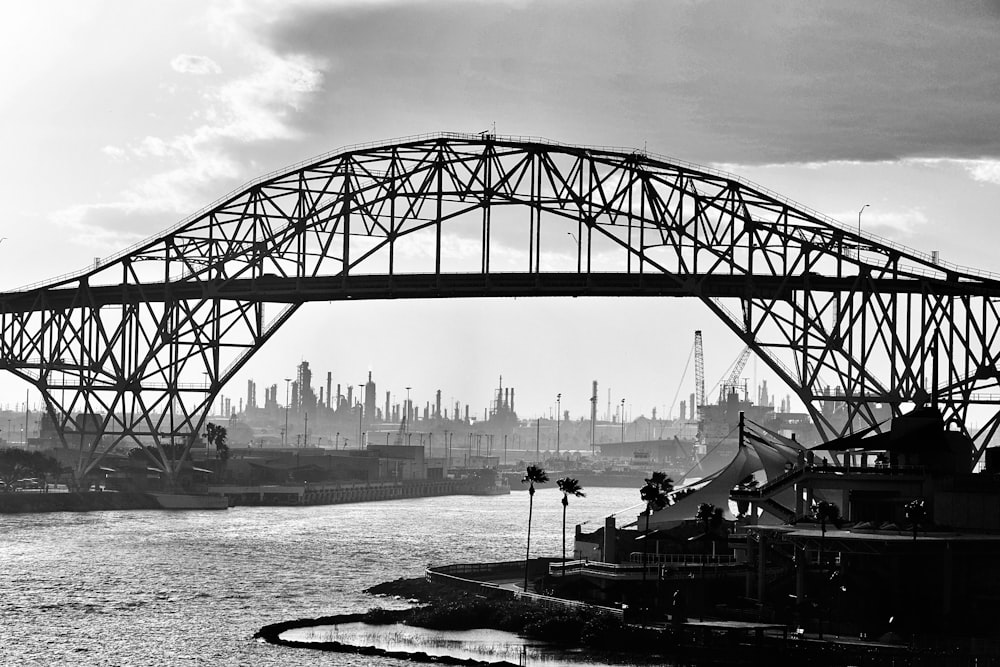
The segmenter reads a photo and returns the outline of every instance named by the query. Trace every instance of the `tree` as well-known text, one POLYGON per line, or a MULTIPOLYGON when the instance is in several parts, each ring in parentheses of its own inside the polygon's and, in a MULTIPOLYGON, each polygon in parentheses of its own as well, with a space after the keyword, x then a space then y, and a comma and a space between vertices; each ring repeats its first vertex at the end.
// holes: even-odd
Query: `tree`
POLYGON ((834 503, 825 501, 821 501, 813 505, 812 510, 813 518, 821 522, 821 529, 822 533, 821 537, 825 538, 825 534, 828 523, 833 523, 838 529, 841 525, 840 508, 834 503))
POLYGON ((13 490, 15 484, 18 480, 31 477, 40 477, 44 478, 49 474, 57 474, 62 471, 59 463, 54 457, 37 452, 30 452, 20 448, 6 448, 0 450, 0 481, 4 481, 4 489, 8 491, 13 490))
POLYGON ((644 513, 646 518, 645 523, 645 531, 643 541, 643 581, 646 577, 646 563, 648 552, 649 523, 651 514, 664 508, 669 504, 669 494, 673 489, 673 481, 663 471, 654 471, 649 479, 645 479, 645 485, 640 488, 640 496, 646 507, 644 513))
POLYGON ((701 503, 698 508, 695 518, 703 523, 704 536, 707 538, 710 532, 709 523, 715 513, 716 507, 711 503, 701 503))
POLYGON ((229 448, 227 442, 227 430, 224 426, 220 426, 209 422, 206 426, 206 439, 210 447, 214 445, 217 451, 217 456, 221 461, 226 462, 229 457, 229 448))
POLYGON ((926 520, 928 514, 926 505, 924 499, 915 499, 905 505, 904 511, 906 520, 911 523, 914 541, 916 541, 918 529, 926 520))
POLYGON ((565 575, 566 551, 565 544, 566 522, 566 513, 569 502, 567 498, 571 495, 578 497, 585 497, 583 489, 578 480, 570 477, 565 477, 557 480, 557 485, 559 489, 563 494, 561 502, 563 507, 562 555, 563 567, 563 575, 565 575))
MULTIPOLYGON (((827 524, 832 522, 838 529, 841 524, 840 510, 837 504, 825 501, 820 501, 812 506, 812 510, 813 518, 821 522, 821 542, 818 559, 821 570, 825 567, 824 561, 825 557, 825 536, 827 524)), ((821 616, 819 630, 819 637, 822 638, 823 634, 823 625, 821 616)), ((826 600, 822 601, 823 606, 821 611, 825 612, 826 600)))
POLYGON ((524 589, 527 593, 528 587, 528 570, 530 555, 530 546, 531 526, 533 507, 533 498, 535 491, 535 484, 542 484, 549 481, 548 476, 543 468, 533 465, 528 465, 526 469, 526 473, 522 480, 522 483, 529 483, 529 511, 527 537, 526 557, 525 564, 524 589))

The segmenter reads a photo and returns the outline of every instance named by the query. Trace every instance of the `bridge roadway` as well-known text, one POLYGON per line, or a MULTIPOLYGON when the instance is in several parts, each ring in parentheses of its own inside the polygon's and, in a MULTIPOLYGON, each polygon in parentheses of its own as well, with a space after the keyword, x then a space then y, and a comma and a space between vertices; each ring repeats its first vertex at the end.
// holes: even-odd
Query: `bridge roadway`
POLYGON ((288 303, 319 301, 471 297, 588 296, 716 297, 791 300, 801 291, 850 292, 864 285, 866 289, 882 293, 924 293, 932 283, 935 293, 946 294, 1000 296, 1000 285, 930 279, 860 279, 856 276, 837 277, 812 274, 786 276, 697 274, 537 272, 533 273, 504 273, 378 274, 293 277, 266 276, 244 279, 191 279, 168 282, 63 288, 57 286, 0 294, 0 313, 20 313, 36 311, 99 307, 108 305, 212 299, 288 303))

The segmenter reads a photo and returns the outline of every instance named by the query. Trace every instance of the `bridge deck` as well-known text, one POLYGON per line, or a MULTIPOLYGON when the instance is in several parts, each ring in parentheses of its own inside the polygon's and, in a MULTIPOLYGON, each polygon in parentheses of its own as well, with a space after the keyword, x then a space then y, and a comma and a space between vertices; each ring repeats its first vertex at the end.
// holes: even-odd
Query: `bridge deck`
MULTIPOLYGON (((200 280, 88 287, 85 300, 79 288, 52 288, 0 294, 0 312, 27 312, 42 309, 61 309, 119 304, 188 300, 209 298, 286 303, 350 300, 475 297, 584 296, 631 296, 672 297, 693 296, 727 298, 791 299, 800 290, 835 292, 857 287, 858 276, 837 277, 812 275, 792 276, 637 273, 540 273, 462 273, 296 277, 263 276, 258 278, 223 280, 200 280)), ((869 284, 882 293, 919 293, 926 289, 926 279, 878 279, 869 284)), ((943 282, 935 289, 962 294, 977 293, 987 289, 982 283, 943 282)))

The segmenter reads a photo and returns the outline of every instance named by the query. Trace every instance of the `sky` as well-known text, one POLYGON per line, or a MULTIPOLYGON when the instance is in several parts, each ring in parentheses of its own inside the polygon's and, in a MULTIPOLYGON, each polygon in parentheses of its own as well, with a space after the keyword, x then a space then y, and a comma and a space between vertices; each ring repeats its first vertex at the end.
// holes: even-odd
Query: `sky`
MULTIPOLYGON (((0 289, 7 290, 76 270, 158 232, 257 176, 345 145, 438 131, 540 136, 561 142, 636 148, 725 169, 847 223, 856 224, 862 205, 864 230, 962 265, 1000 272, 994 225, 1000 197, 1000 2, 720 0, 592 1, 193 0, 147 1, 49 0, 10 5, 0 26, 0 147, 0 189, 6 207, 0 245, 0 289)), ((380 388, 402 399, 408 386, 419 405, 437 391, 481 414, 499 380, 516 389, 518 412, 525 417, 551 413, 557 402, 575 419, 589 414, 590 382, 599 381, 602 410, 625 399, 629 416, 672 413, 694 388, 690 356, 695 328, 704 330, 707 387, 722 379, 742 347, 705 309, 690 299, 620 299, 424 300, 306 305, 222 392, 237 403, 252 376, 260 388, 281 381, 308 359, 315 375, 353 386, 372 373, 380 388)), ((767 378, 777 401, 786 394, 760 362, 751 361, 744 375, 752 384, 767 378)), ((24 401, 25 384, 0 378, 0 404, 24 401)))

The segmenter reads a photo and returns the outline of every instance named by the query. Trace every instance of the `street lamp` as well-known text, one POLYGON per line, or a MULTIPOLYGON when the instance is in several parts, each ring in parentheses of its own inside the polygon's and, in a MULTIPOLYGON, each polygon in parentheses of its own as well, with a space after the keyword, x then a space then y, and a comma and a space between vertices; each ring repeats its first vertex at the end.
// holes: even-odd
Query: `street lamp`
POLYGON ((363 443, 362 434, 363 424, 364 408, 363 404, 359 403, 358 408, 359 418, 358 433, 358 437, 359 449, 363 449, 363 443))
POLYGON ((625 414, 624 410, 625 406, 625 400, 623 397, 621 400, 620 416, 621 424, 621 442, 624 443, 625 431, 625 414))
POLYGON ((595 442, 595 434, 596 426, 595 422, 596 418, 596 407, 597 395, 596 397, 596 391, 590 400, 592 404, 591 415, 591 444, 592 456, 594 456, 596 451, 595 442))
POLYGON ((285 418, 285 426, 283 436, 283 446, 287 446, 288 428, 289 400, 289 393, 291 378, 285 378, 286 386, 286 395, 285 418))
POLYGON ((411 386, 406 386, 407 395, 405 413, 404 418, 405 416, 406 431, 408 432, 410 427, 409 423, 411 419, 410 392, 411 386))
POLYGON ((567 235, 572 237, 577 247, 577 272, 579 273, 581 270, 582 257, 581 256, 581 245, 579 240, 576 235, 571 232, 566 231, 567 235))
POLYGON ((869 204, 865 204, 860 208, 858 215, 858 233, 859 237, 858 244, 858 259, 860 259, 861 245, 861 241, 860 237, 862 232, 861 218, 863 210, 871 205, 869 204))
POLYGON ((561 393, 557 393, 557 448, 556 450, 557 456, 560 452, 560 431, 561 409, 561 393))

